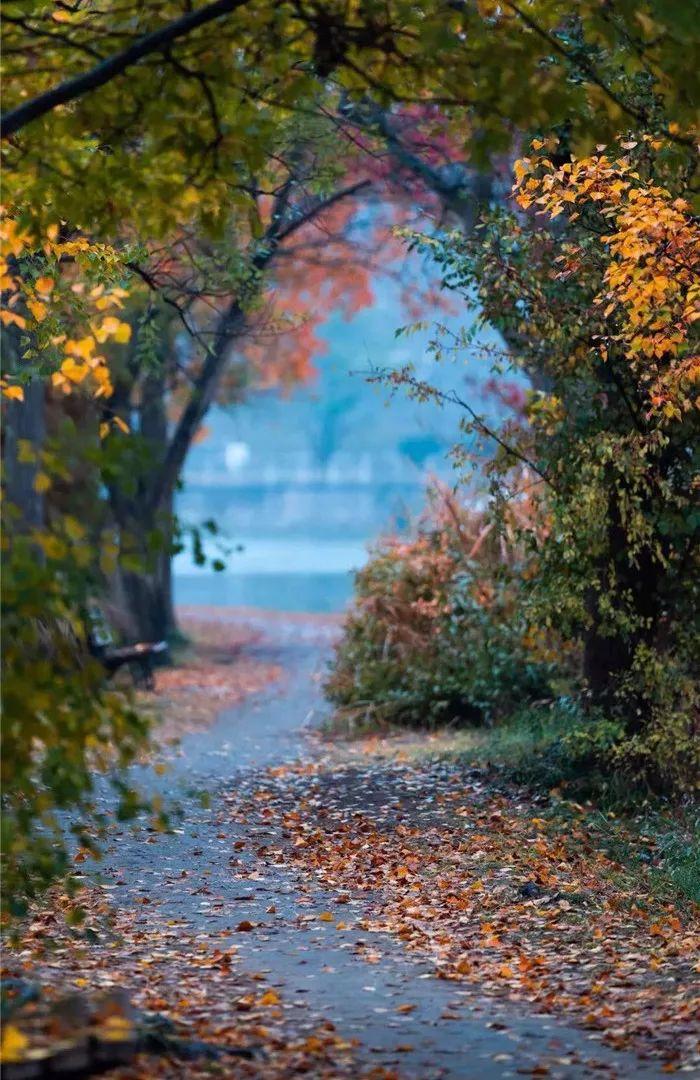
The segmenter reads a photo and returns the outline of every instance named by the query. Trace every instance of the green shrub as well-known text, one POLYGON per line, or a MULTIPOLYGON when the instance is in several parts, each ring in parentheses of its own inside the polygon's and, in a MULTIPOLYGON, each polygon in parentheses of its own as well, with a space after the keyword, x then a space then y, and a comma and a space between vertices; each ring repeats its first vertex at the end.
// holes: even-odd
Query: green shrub
POLYGON ((460 506, 445 492, 432 494, 432 511, 410 542, 387 538, 378 544, 368 564, 356 575, 356 596, 326 689, 332 703, 359 716, 367 712, 380 721, 424 725, 451 723, 491 724, 520 704, 550 695, 560 669, 550 642, 528 625, 515 602, 518 576, 523 570, 522 553, 493 534, 481 516, 460 506))
POLYGON ((88 656, 79 612, 95 583, 90 569, 95 556, 84 529, 74 518, 55 519, 51 529, 13 535, 13 515, 6 509, 3 542, 2 610, 3 649, 2 678, 2 826, 3 910, 21 915, 29 900, 69 869, 69 847, 76 843, 97 853, 100 818, 93 806, 94 780, 98 771, 108 773, 116 790, 115 813, 122 818, 132 815, 142 803, 124 781, 122 771, 148 744, 148 723, 131 706, 127 696, 107 686, 102 668, 88 656))
MULTIPOLYGON (((411 242, 436 258, 446 283, 482 321, 499 331, 509 350, 494 362, 494 375, 510 370, 531 379, 522 407, 503 422, 488 421, 457 394, 446 395, 416 379, 412 367, 385 375, 390 386, 403 385, 419 400, 445 398, 464 409, 462 431, 472 442, 455 449, 455 461, 473 466, 473 441, 483 448, 488 521, 501 533, 524 488, 532 493, 529 520, 515 523, 515 549, 521 548, 518 588, 508 584, 504 609, 499 594, 483 613, 498 642, 515 650, 509 658, 522 678, 522 642, 536 626, 582 658, 573 687, 580 703, 581 720, 557 748, 574 772, 599 772, 616 783, 678 794, 695 792, 700 780, 698 658, 700 654, 700 518, 697 498, 700 487, 700 377, 697 306, 700 289, 700 226, 688 199, 688 167, 666 142, 648 131, 588 156, 558 164, 550 155, 556 140, 533 140, 533 154, 516 164, 515 202, 523 213, 495 209, 468 235, 413 237, 411 242), (523 464, 531 473, 523 485, 523 464)), ((473 349, 473 331, 438 331, 429 348, 437 361, 473 349)), ((492 637, 481 625, 477 642, 464 638, 470 674, 478 670, 492 637)), ((496 701, 508 704, 499 663, 490 669, 496 701)), ((442 669, 442 658, 431 658, 432 669, 442 669)), ((520 686, 516 678, 511 698, 517 702, 520 686)))

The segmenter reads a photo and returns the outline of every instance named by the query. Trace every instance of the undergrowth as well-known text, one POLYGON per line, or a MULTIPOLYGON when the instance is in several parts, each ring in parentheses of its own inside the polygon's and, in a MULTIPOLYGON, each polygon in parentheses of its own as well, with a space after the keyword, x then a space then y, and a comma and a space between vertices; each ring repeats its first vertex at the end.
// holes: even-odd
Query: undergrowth
POLYGON ((566 822, 567 806, 577 809, 584 803, 588 811, 587 824, 592 837, 621 868, 621 872, 638 878, 640 888, 662 901, 689 900, 700 905, 700 810, 691 797, 671 800, 628 778, 596 767, 594 756, 576 758, 572 750, 580 721, 571 701, 554 705, 526 708, 496 728, 448 732, 435 744, 416 747, 416 757, 437 755, 493 771, 499 778, 521 785, 534 792, 545 805, 541 812, 566 822))
POLYGON ((596 765, 594 755, 576 755, 572 748, 580 747, 581 717, 574 701, 566 699, 553 703, 541 703, 522 709, 494 728, 446 727, 430 732, 406 730, 405 726, 379 721, 370 708, 360 715, 338 712, 326 723, 326 735, 351 741, 370 738, 373 756, 415 763, 434 758, 458 762, 465 770, 478 769, 496 786, 512 790, 512 784, 527 790, 537 805, 537 814, 552 820, 565 833, 568 821, 585 809, 587 827, 595 844, 617 864, 621 887, 635 881, 639 894, 659 903, 690 901, 700 905, 700 810, 690 797, 671 800, 647 788, 640 777, 638 784, 596 765))

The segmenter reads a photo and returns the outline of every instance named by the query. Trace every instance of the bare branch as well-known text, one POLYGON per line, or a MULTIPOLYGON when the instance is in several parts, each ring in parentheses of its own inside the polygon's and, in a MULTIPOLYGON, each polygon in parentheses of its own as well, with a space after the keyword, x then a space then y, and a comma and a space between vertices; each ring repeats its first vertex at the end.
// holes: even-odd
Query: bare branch
POLYGON ((444 404, 453 404, 465 410, 469 415, 475 428, 483 435, 492 440, 508 454, 528 467, 550 486, 554 487, 551 478, 529 458, 515 447, 508 443, 479 416, 470 404, 463 399, 453 390, 445 392, 416 378, 405 370, 397 371, 390 369, 379 369, 363 373, 373 382, 390 382, 407 386, 444 404))

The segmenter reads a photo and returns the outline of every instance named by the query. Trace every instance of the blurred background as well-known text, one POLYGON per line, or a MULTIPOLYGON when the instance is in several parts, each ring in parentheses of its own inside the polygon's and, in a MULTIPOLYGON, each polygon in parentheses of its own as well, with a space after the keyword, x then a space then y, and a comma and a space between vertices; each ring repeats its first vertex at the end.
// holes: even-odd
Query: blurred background
MULTIPOLYGON (((353 571, 364 564, 370 543, 383 532, 404 533, 424 508, 426 484, 434 477, 453 485, 457 476, 448 455, 458 436, 461 411, 455 405, 413 401, 402 388, 392 395, 387 387, 367 380, 369 369, 414 364, 415 374, 446 392, 457 389, 486 413, 499 412, 496 400, 488 394, 491 361, 488 350, 499 340, 491 330, 479 331, 466 364, 436 363, 428 354, 431 326, 397 339, 395 331, 408 321, 397 283, 385 280, 374 284, 375 302, 349 319, 333 311, 319 333, 327 344, 325 354, 316 359, 316 378, 285 393, 277 388, 251 393, 244 402, 210 411, 203 439, 190 452, 176 509, 183 525, 197 526, 210 519, 216 522, 222 547, 227 549, 224 570, 213 574, 209 565, 197 566, 189 549, 177 555, 174 568, 175 603, 180 604, 242 605, 290 611, 332 612, 342 609, 352 595, 353 571)), ((449 316, 436 308, 434 316, 442 325, 462 327, 475 316, 461 312, 449 316)), ((217 541, 208 543, 208 554, 216 554, 217 541)))

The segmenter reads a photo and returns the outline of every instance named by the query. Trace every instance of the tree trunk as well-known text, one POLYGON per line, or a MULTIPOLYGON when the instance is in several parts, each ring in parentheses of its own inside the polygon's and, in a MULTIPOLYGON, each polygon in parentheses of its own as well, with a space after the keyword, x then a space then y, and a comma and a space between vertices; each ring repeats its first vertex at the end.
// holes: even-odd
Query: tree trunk
POLYGON ((21 461, 20 443, 26 441, 35 453, 40 452, 45 438, 44 385, 38 380, 34 380, 25 387, 24 402, 10 401, 6 406, 4 459, 5 477, 5 491, 7 502, 20 510, 20 528, 25 529, 42 526, 44 519, 44 496, 34 487, 39 470, 37 461, 21 461))
POLYGON ((171 563, 172 559, 174 520, 172 491, 156 514, 152 512, 148 503, 148 492, 142 491, 126 500, 113 497, 113 508, 118 530, 121 553, 118 567, 109 584, 109 619, 126 638, 142 641, 173 641, 179 636, 173 600, 171 563))
MULTIPOLYGON (((608 711, 614 710, 621 678, 630 672, 637 647, 643 643, 653 644, 657 636, 660 614, 659 591, 660 564, 649 546, 640 552, 635 563, 630 560, 627 535, 623 525, 617 494, 610 494, 608 508, 608 540, 607 565, 602 568, 601 588, 589 590, 588 605, 592 623, 584 642, 584 673, 593 703, 608 711), (624 602, 628 603, 633 624, 627 633, 619 631, 613 636, 601 631, 600 600, 614 591, 613 608, 620 613, 624 602), (609 580, 608 565, 614 570, 614 578, 609 580)), ((647 703, 640 696, 628 692, 625 696, 625 721, 630 734, 643 727, 647 703)))
MULTIPOLYGON (((128 636, 144 641, 174 640, 178 635, 172 590, 172 558, 174 523, 174 489, 172 485, 165 488, 156 507, 152 505, 153 479, 161 473, 168 449, 168 430, 166 406, 165 364, 146 376, 141 385, 138 438, 144 441, 143 475, 139 476, 133 490, 123 491, 117 481, 111 488, 111 504, 120 534, 122 554, 130 556, 127 566, 121 565, 111 587, 113 619, 128 636)), ((133 384, 123 382, 116 387, 111 406, 126 415, 133 414, 132 400, 133 384)))
POLYGON ((126 611, 130 633, 137 639, 144 641, 172 641, 179 636, 173 602, 171 560, 172 530, 172 516, 167 519, 164 512, 157 523, 146 521, 131 521, 134 534, 143 529, 146 534, 156 529, 162 534, 162 548, 150 556, 143 552, 144 565, 142 569, 120 569, 117 601, 126 611), (166 532, 168 519, 170 523, 170 531, 166 532))
MULTIPOLYGON (((39 469, 38 459, 22 461, 21 442, 28 442, 36 456, 42 450, 46 436, 45 409, 45 389, 42 380, 35 378, 24 387, 24 401, 4 400, 3 447, 3 484, 6 503, 19 509, 18 527, 24 530, 39 527, 44 523, 44 496, 36 490, 35 482, 39 469)), ((11 327, 1 333, 5 371, 17 370, 20 362, 18 358, 19 340, 11 327)))

